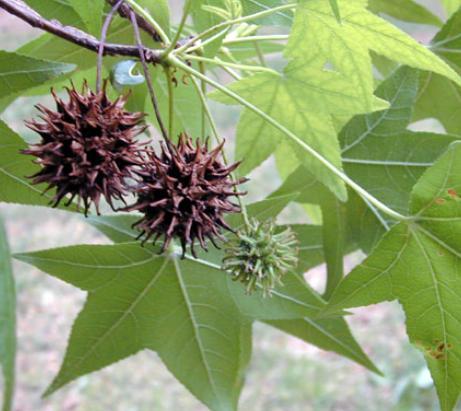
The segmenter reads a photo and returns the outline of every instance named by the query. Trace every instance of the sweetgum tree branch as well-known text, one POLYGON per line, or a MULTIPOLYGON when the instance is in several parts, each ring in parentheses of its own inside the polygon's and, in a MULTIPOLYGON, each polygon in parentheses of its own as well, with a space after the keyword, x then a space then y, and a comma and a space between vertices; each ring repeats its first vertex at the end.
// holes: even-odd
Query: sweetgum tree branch
MULTIPOLYGON (((100 46, 100 42, 97 38, 74 27, 70 26, 66 26, 55 20, 47 20, 34 10, 18 0, 0 0, 0 8, 28 23, 31 26, 48 32, 77 45, 97 53, 100 46)), ((132 46, 128 45, 108 43, 104 45, 104 55, 131 56, 129 57, 139 58, 139 50, 137 46, 132 46)), ((161 63, 161 50, 149 49, 144 47, 144 55, 148 63, 161 63)))

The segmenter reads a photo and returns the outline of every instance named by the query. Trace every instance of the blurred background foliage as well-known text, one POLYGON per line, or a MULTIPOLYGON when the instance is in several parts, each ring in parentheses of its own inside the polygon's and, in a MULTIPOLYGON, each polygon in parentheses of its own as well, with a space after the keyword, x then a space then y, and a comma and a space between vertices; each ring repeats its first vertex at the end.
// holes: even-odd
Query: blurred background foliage
MULTIPOLYGON (((349 322, 358 340, 385 375, 380 377, 341 357, 315 348, 262 324, 255 326, 254 353, 241 401, 241 411, 429 411, 438 409, 435 393, 421 354, 410 347, 404 328, 403 313, 397 303, 388 303, 355 311, 349 322)), ((193 396, 174 379, 154 353, 144 352, 95 374, 80 379, 49 398, 42 399, 41 395, 59 368, 72 322, 82 305, 84 294, 21 263, 14 263, 18 295, 18 381, 15 411, 142 411, 207 410, 193 396)), ((28 207, 0 205, 0 212, 6 220, 12 249, 16 251, 31 250, 81 243, 103 243, 108 241, 78 216, 59 211, 28 207)), ((41 33, 0 11, 0 39, 3 49, 13 50, 41 33)), ((33 139, 32 133, 24 127, 23 121, 36 114, 33 105, 39 101, 45 104, 51 102, 45 97, 20 98, 0 116, 27 140, 33 139)), ((279 182, 272 163, 267 162, 252 175, 250 191, 253 199, 262 198, 276 188, 279 182)), ((231 139, 239 112, 228 107, 214 107, 224 136, 231 139)), ((433 27, 412 25, 393 21, 422 42, 428 42, 437 29, 433 27)), ((323 266, 309 272, 307 278, 316 287, 321 289, 325 270, 323 266)), ((284 212, 285 220, 299 220, 304 218, 301 206, 284 212)), ((434 121, 425 121, 413 127, 440 131, 441 125, 434 121)), ((443 16, 438 0, 420 1, 437 14, 443 16)), ((348 257, 349 267, 358 262, 361 256, 348 257)), ((176 1, 172 10, 181 11, 180 2, 176 1)))

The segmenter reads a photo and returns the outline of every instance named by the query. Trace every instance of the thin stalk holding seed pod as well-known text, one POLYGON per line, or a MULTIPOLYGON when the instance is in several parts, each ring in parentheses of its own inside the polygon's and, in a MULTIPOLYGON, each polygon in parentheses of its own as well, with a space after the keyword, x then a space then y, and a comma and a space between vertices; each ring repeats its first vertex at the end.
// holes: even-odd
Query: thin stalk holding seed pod
MULTIPOLYGON (((201 100, 203 110, 207 117, 215 140, 219 144, 223 144, 224 140, 220 136, 218 132, 217 127, 207 103, 205 95, 202 88, 198 83, 196 79, 192 77, 192 81, 194 85, 201 100)), ((245 203, 242 201, 241 196, 237 196, 237 200, 241 209, 242 214, 245 226, 249 228, 250 223, 248 214, 245 203)), ((222 156, 224 164, 228 165, 229 163, 227 156, 223 149, 222 156)), ((239 180, 234 176, 234 172, 229 175, 233 181, 236 182, 239 180)), ((236 186, 233 187, 236 193, 238 191, 236 186)))
POLYGON ((107 32, 114 17, 120 7, 125 0, 119 0, 112 8, 107 15, 102 28, 101 32, 100 41, 97 60, 97 71, 96 88, 96 92, 99 93, 102 88, 102 68, 103 62, 104 48, 107 36, 107 32))
POLYGON ((170 67, 168 66, 164 66, 164 73, 166 77, 168 90, 168 95, 169 107, 168 111, 169 117, 169 125, 168 129, 170 137, 173 133, 174 127, 174 86, 172 78, 172 72, 170 67))
POLYGON ((130 15, 131 21, 134 29, 135 37, 139 50, 141 63, 146 81, 151 100, 156 118, 158 123, 163 137, 166 142, 169 138, 169 136, 162 119, 157 98, 155 92, 147 63, 145 57, 141 38, 138 24, 135 13, 131 10, 130 15))

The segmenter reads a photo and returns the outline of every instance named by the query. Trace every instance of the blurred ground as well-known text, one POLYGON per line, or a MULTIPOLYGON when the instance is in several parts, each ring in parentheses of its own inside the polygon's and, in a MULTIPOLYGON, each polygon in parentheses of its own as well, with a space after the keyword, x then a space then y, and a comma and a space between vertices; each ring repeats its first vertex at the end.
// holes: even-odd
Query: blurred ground
MULTIPOLYGON (((241 411, 424 411, 437 410, 434 392, 425 374, 423 356, 410 347, 404 329, 404 318, 398 304, 392 303, 357 310, 349 322, 358 340, 385 374, 384 378, 373 375, 353 363, 334 354, 324 352, 263 325, 255 325, 254 342, 254 354, 241 402, 241 411)), ((169 373, 155 354, 145 352, 93 375, 84 377, 47 399, 39 398, 58 370, 73 319, 81 308, 84 297, 82 293, 23 264, 14 263, 18 294, 18 382, 15 411, 174 411, 178 410, 207 411, 169 373)), ((14 252, 80 243, 103 243, 105 239, 78 217, 62 212, 37 208, 1 205, 0 212, 4 215, 14 252)), ((10 50, 34 36, 37 32, 7 15, 0 13, 0 40, 2 47, 10 50)), ((33 105, 38 99, 22 99, 9 108, 2 118, 16 130, 30 137, 21 122, 33 114, 33 105)), ((266 176, 271 173, 270 166, 265 166, 255 175, 253 187, 258 187, 258 196, 271 191, 275 180, 266 176)), ((321 267, 309 273, 308 278, 316 284, 320 283, 325 270, 321 267)), ((416 33, 424 41, 432 36, 427 29, 416 33)), ((227 117, 226 122, 230 129, 232 123, 227 117)))

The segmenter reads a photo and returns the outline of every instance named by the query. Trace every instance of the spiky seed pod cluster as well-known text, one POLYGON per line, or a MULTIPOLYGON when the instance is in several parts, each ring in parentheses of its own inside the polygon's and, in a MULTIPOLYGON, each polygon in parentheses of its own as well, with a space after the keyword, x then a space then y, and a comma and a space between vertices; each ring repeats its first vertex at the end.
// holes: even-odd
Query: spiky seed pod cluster
POLYGON ((98 93, 90 91, 85 81, 81 94, 73 87, 67 90, 69 98, 66 103, 52 91, 56 106, 56 112, 41 105, 37 105, 43 122, 31 121, 26 124, 40 135, 43 140, 22 152, 38 157, 36 162, 42 166, 41 170, 32 177, 34 184, 46 183, 48 189, 56 188, 56 194, 53 200, 53 207, 58 206, 65 197, 69 206, 76 196, 83 203, 85 215, 87 214, 91 204, 95 204, 98 214, 101 195, 113 207, 113 200, 122 200, 126 192, 126 180, 134 176, 134 168, 142 163, 142 145, 134 139, 145 130, 140 124, 144 116, 144 113, 133 113, 123 110, 128 96, 122 96, 111 102, 108 98, 104 89, 98 93))
POLYGON ((230 200, 245 193, 236 192, 235 187, 246 180, 234 181, 231 177, 231 172, 238 167, 239 163, 227 166, 221 160, 223 144, 209 151, 208 142, 202 143, 198 140, 194 143, 192 139, 185 134, 181 134, 177 145, 162 144, 160 156, 153 151, 149 152, 147 160, 138 173, 141 180, 136 190, 137 202, 124 210, 127 211, 139 211, 143 216, 134 226, 140 229, 144 242, 152 238, 154 243, 158 238, 163 237, 163 251, 167 248, 173 238, 178 238, 184 254, 189 246, 195 257, 194 243, 197 239, 202 248, 207 249, 207 239, 217 246, 216 239, 223 238, 222 229, 231 230, 224 218, 227 213, 235 213, 241 211, 238 205, 230 200))
POLYGON ((229 271, 235 281, 239 281, 245 285, 246 291, 249 295, 260 288, 264 296, 269 296, 274 288, 278 285, 282 285, 282 277, 289 271, 297 266, 298 260, 298 242, 296 236, 290 228, 281 231, 272 220, 264 222, 253 220, 250 224, 237 233, 237 237, 229 242, 225 252, 225 257, 223 261, 223 269, 229 271))

